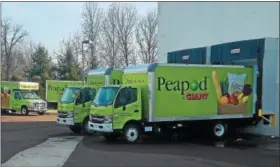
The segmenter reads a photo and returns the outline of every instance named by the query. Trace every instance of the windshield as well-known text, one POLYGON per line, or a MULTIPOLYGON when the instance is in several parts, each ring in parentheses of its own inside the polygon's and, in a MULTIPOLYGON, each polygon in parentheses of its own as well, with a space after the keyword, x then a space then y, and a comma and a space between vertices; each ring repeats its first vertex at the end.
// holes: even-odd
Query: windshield
POLYGON ((117 93, 119 89, 118 87, 104 87, 100 88, 94 100, 94 105, 104 106, 113 104, 113 102, 117 93))
POLYGON ((40 98, 36 92, 26 91, 22 91, 20 92, 23 99, 39 99, 40 98))
POLYGON ((70 88, 66 88, 63 94, 61 99, 61 103, 73 103, 75 101, 76 95, 76 91, 80 88, 76 88, 72 87, 70 88))

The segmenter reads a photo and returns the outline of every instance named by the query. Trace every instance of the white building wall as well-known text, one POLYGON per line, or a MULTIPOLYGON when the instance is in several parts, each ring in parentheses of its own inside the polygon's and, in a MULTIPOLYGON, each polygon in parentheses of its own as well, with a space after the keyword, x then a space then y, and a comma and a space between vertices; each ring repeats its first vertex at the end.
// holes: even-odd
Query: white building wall
POLYGON ((158 44, 159 60, 162 64, 167 61, 167 52, 183 49, 192 48, 234 41, 268 37, 274 37, 278 38, 279 34, 279 2, 159 2, 158 5, 159 26, 158 31, 158 44))
MULTIPOLYGON (((162 64, 167 62, 167 53, 171 51, 198 47, 202 47, 216 44, 235 41, 268 37, 279 38, 279 2, 158 2, 158 46, 159 60, 162 64)), ((279 94, 276 98, 276 104, 270 104, 275 105, 277 126, 274 128, 260 124, 255 128, 249 128, 249 131, 254 133, 268 135, 275 135, 279 136, 279 94)), ((279 92, 279 78, 275 78, 278 87, 276 92, 279 92)))

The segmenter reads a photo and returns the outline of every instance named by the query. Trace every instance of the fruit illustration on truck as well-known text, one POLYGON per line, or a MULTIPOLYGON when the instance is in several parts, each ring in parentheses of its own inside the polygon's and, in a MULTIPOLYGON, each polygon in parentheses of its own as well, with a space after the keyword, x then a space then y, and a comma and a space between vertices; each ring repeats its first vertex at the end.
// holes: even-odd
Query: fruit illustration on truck
POLYGON ((51 102, 58 103, 60 100, 65 89, 66 88, 69 86, 82 86, 82 81, 70 81, 52 80, 46 80, 46 101, 51 102))
POLYGON ((112 84, 120 84, 122 80, 122 75, 123 71, 120 69, 107 68, 105 69, 99 69, 89 70, 85 86, 69 86, 65 89, 63 94, 58 104, 57 123, 64 125, 69 126, 70 130, 75 133, 79 133, 83 131, 87 133, 89 132, 88 128, 88 118, 90 110, 90 106, 91 106, 94 98, 98 89, 102 86, 112 84))
POLYGON ((146 64, 142 65, 129 66, 124 68, 123 81, 123 85, 114 86, 110 85, 104 86, 99 89, 91 107, 89 123, 88 129, 101 132, 106 140, 114 140, 121 136, 128 142, 133 143, 137 142, 141 134, 155 134, 160 133, 165 134, 178 128, 182 128, 187 130, 193 128, 199 131, 206 130, 210 132, 217 138, 224 137, 230 129, 234 129, 238 126, 250 124, 251 120, 255 118, 255 100, 253 95, 256 91, 256 86, 255 81, 257 73, 255 67, 215 65, 195 65, 161 64, 146 64))
POLYGON ((247 110, 247 105, 248 99, 252 92, 252 85, 250 84, 245 84, 247 76, 247 74, 237 74, 229 73, 228 72, 227 77, 224 81, 220 81, 218 73, 215 71, 212 72, 212 77, 213 81, 216 91, 218 102, 218 114, 235 114, 239 113, 241 114, 245 114, 247 110))
POLYGON ((1 110, 15 112, 20 111, 22 115, 28 115, 30 111, 31 112, 36 112, 40 115, 43 115, 47 110, 47 105, 46 101, 42 100, 38 94, 39 88, 39 83, 31 82, 17 82, 1 81, 1 110))

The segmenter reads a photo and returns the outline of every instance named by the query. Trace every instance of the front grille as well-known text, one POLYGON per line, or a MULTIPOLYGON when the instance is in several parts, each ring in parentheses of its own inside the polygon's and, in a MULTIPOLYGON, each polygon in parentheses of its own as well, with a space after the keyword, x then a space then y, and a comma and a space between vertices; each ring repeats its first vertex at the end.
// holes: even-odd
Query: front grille
POLYGON ((34 106, 37 107, 45 107, 46 104, 44 103, 34 103, 34 106))
POLYGON ((66 118, 67 116, 67 112, 65 111, 59 111, 57 112, 58 116, 58 117, 62 118, 66 118))
POLYGON ((91 122, 96 123, 103 123, 105 120, 105 116, 92 115, 91 118, 91 122))

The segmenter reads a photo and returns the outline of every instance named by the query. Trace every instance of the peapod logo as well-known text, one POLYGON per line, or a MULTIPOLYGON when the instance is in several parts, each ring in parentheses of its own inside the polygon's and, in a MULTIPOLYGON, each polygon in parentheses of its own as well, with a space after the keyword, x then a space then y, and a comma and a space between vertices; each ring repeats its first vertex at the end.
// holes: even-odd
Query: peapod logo
POLYGON ((188 100, 207 100, 208 96, 208 91, 207 93, 208 87, 207 88, 208 83, 208 77, 204 77, 203 79, 198 81, 196 80, 190 81, 186 80, 182 81, 176 80, 175 81, 167 80, 163 77, 158 77, 157 80, 157 90, 160 91, 163 89, 167 90, 168 91, 177 91, 188 100))
POLYGON ((62 93, 67 86, 63 87, 54 86, 50 85, 48 85, 48 90, 57 92, 61 92, 62 90, 62 93))
POLYGON ((144 82, 144 80, 142 79, 126 79, 126 82, 129 84, 143 84, 144 82))
POLYGON ((57 92, 62 94, 67 86, 63 87, 54 86, 50 85, 48 85, 48 90, 52 92, 57 92))

